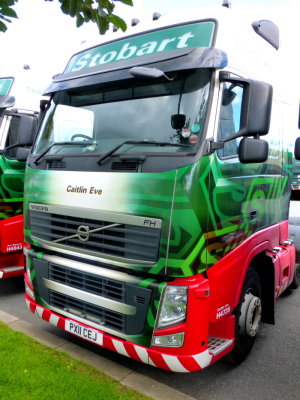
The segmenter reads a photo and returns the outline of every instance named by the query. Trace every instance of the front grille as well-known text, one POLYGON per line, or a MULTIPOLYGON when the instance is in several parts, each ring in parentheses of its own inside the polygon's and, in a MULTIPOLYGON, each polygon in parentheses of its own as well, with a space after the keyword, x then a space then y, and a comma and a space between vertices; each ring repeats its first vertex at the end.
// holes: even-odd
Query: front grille
POLYGON ((107 328, 128 335, 132 335, 141 334, 145 328, 152 295, 152 290, 138 285, 112 279, 97 275, 86 271, 64 266, 33 258, 32 260, 34 268, 36 272, 36 283, 40 298, 46 303, 56 312, 73 316, 85 319, 87 324, 89 321, 99 325, 99 329, 105 330, 107 328), (93 299, 89 294, 95 295, 107 299, 105 307, 99 304, 94 304, 93 299), (135 313, 129 314, 124 313, 124 304, 135 308, 135 313), (69 290, 73 288, 85 294, 84 298, 71 294, 69 290), (46 282, 51 283, 52 287, 48 287, 46 282))
POLYGON ((40 239, 65 246, 69 246, 79 250, 85 250, 86 252, 104 254, 129 259, 153 262, 157 261, 159 248, 160 234, 160 228, 156 228, 126 224, 119 224, 116 226, 99 231, 91 232, 91 231, 107 226, 112 224, 106 221, 101 221, 85 218, 63 215, 46 212, 40 212, 31 210, 29 213, 30 223, 32 234, 35 238, 40 239), (76 235, 79 227, 86 229, 90 232, 86 241, 80 239, 76 235))
POLYGON ((54 307, 68 312, 85 319, 90 320, 97 323, 102 326, 125 333, 125 315, 109 310, 100 307, 60 293, 50 290, 50 305, 54 307))
POLYGON ((121 302, 125 302, 125 285, 124 283, 94 275, 95 274, 86 273, 82 271, 75 270, 53 264, 49 264, 49 279, 81 290, 121 302))

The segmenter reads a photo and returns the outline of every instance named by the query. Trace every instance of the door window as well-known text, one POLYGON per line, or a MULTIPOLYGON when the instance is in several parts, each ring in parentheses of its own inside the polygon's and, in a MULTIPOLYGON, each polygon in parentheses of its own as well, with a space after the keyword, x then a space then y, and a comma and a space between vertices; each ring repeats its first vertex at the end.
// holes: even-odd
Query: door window
MULTIPOLYGON (((222 101, 221 105, 218 132, 218 140, 223 140, 232 135, 236 133, 240 130, 240 125, 242 102, 243 93, 243 89, 241 86, 235 85, 230 82, 224 82, 222 96, 222 101)), ((218 154, 220 158, 237 156, 238 152, 238 147, 240 138, 236 138, 224 143, 224 148, 218 150, 218 154)))

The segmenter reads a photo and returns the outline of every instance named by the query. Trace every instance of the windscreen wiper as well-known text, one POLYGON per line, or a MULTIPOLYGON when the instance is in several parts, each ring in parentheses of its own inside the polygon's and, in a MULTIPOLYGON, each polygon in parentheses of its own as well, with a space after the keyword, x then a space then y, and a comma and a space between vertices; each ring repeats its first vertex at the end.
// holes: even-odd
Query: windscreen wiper
POLYGON ((68 141, 56 142, 52 143, 49 147, 47 147, 45 151, 41 154, 39 156, 34 162, 36 164, 38 164, 41 159, 52 149, 52 147, 59 145, 63 146, 66 145, 86 146, 88 146, 96 144, 96 141, 92 140, 85 140, 83 141, 68 141))
POLYGON ((141 144, 146 145, 150 144, 151 145, 162 146, 166 146, 185 147, 189 147, 193 146, 188 144, 172 143, 168 142, 150 141, 146 140, 142 141, 136 141, 128 140, 123 142, 106 153, 103 154, 98 161, 98 164, 101 165, 104 160, 112 155, 125 144, 141 144))

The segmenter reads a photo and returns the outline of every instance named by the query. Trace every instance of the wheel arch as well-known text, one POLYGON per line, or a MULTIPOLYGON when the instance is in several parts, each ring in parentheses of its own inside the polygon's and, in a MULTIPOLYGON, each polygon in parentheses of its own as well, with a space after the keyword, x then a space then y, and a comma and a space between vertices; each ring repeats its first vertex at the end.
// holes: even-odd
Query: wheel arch
POLYGON ((260 279, 262 291, 262 299, 261 297, 262 305, 262 322, 273 324, 275 323, 275 295, 274 291, 275 285, 275 278, 274 265, 271 259, 265 252, 261 252, 254 257, 251 261, 249 266, 254 268, 258 274, 260 279))

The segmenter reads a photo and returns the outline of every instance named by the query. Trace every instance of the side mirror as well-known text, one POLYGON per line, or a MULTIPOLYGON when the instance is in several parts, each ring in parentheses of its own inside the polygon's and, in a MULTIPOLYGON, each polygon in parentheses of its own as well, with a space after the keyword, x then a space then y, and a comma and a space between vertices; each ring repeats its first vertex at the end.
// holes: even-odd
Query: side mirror
POLYGON ((245 89, 245 100, 243 99, 241 122, 241 134, 244 136, 266 135, 269 131, 271 115, 272 105, 273 90, 272 86, 266 83, 257 81, 249 81, 249 83, 245 89))
POLYGON ((49 100, 47 99, 41 99, 40 102, 40 111, 43 112, 44 112, 49 104, 49 100))
POLYGON ((17 149, 16 156, 16 160, 21 162, 26 161, 30 153, 30 148, 26 147, 18 147, 17 149))
POLYGON ((300 160, 300 137, 298 137, 295 142, 294 151, 294 156, 296 160, 300 160))
MULTIPOLYGON (((268 157, 268 142, 264 140, 255 138, 248 138, 244 137, 241 141, 239 145, 239 154, 238 152, 240 162, 245 164, 252 163, 258 163, 265 162, 268 157)), ((299 144, 300 147, 300 141, 299 144)))
POLYGON ((220 80, 225 82, 230 82, 235 85, 243 87, 243 93, 240 123, 240 130, 232 135, 226 137, 225 141, 244 136, 250 136, 265 135, 269 132, 272 104, 273 90, 272 86, 264 82, 229 76, 225 71, 220 74, 220 80))
POLYGON ((34 141, 37 129, 37 116, 35 115, 20 114, 16 113, 11 113, 12 117, 20 119, 17 124, 18 127, 16 133, 17 142, 4 148, 3 150, 0 150, 1 153, 4 153, 9 150, 17 147, 32 146, 34 141))
POLYGON ((37 128, 37 119, 35 116, 29 115, 20 115, 20 120, 18 132, 18 140, 17 145, 20 146, 32 146, 32 145, 34 141, 37 128))

